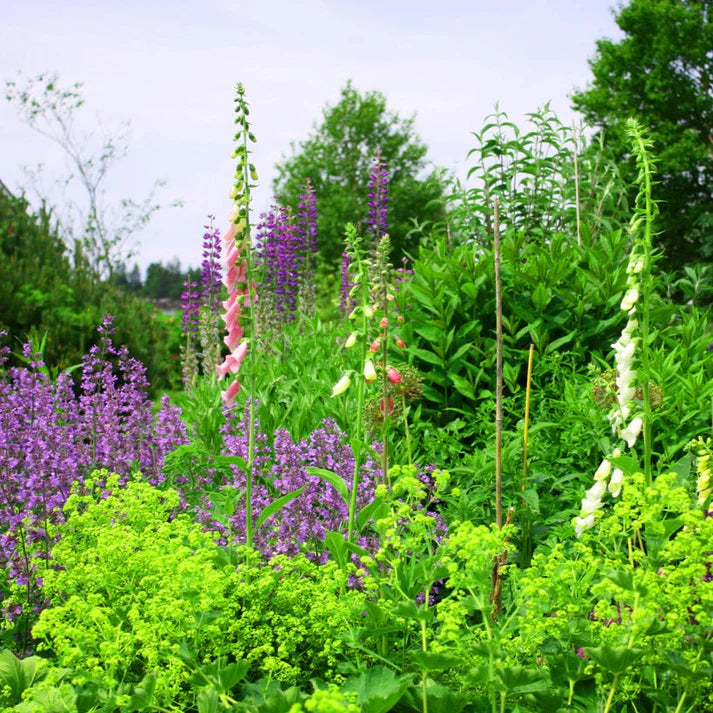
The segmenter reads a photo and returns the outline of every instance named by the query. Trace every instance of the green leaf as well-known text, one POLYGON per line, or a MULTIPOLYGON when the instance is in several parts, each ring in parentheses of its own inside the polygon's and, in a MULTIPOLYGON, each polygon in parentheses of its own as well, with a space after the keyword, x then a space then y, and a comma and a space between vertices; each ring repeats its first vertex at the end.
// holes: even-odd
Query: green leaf
POLYGON ((549 354, 555 351, 564 345, 570 342, 576 336, 576 332, 571 332, 564 336, 554 340, 548 343, 545 349, 545 353, 549 354))
POLYGON ((198 713, 219 713, 219 707, 218 692, 212 685, 210 688, 202 690, 198 693, 197 700, 198 713))
POLYGON ((545 669, 527 668, 520 666, 510 666, 506 667, 497 667, 497 675, 500 682, 509 695, 521 695, 529 693, 542 692, 547 691, 551 686, 551 680, 545 669))
POLYGON ((599 647, 586 647, 585 651, 587 655, 604 669, 615 675, 621 673, 631 666, 641 657, 643 650, 636 648, 630 648, 623 646, 614 647, 606 645, 599 647))
POLYGON ((412 653, 412 658, 423 671, 438 671, 458 667, 462 662, 462 658, 447 654, 419 651, 412 653))
POLYGON ((152 703, 155 689, 157 676, 155 672, 151 672, 146 675, 138 685, 134 688, 134 692, 129 701, 129 710, 136 711, 143 711, 150 707, 152 703))
POLYGON ((636 459, 630 456, 607 456, 607 460, 616 468, 620 468, 627 477, 642 471, 636 459))
POLYGON ((347 486, 343 478, 332 471, 323 468, 308 466, 305 469, 308 474, 314 476, 321 478, 333 486, 341 496, 345 504, 348 505, 349 501, 349 494, 347 486))
POLYGON ((358 676, 349 679, 342 685, 342 690, 346 692, 355 692, 357 696, 357 702, 360 706, 363 713, 387 713, 396 705, 403 695, 410 682, 409 678, 404 676, 397 677, 392 670, 383 666, 374 666, 358 676))
POLYGON ((356 519, 357 529, 360 533, 371 519, 376 521, 385 515, 388 511, 388 507, 381 498, 376 498, 365 505, 358 513, 356 519))
POLYGON ((520 493, 522 498, 533 512, 538 513, 540 512, 539 501, 539 497, 537 491, 533 488, 527 488, 520 493))
POLYGON ((431 352, 418 348, 414 348, 409 350, 417 357, 422 360, 434 365, 439 366, 443 366, 443 359, 431 352))
POLYGON ((343 534, 338 532, 331 531, 326 534, 324 539, 324 543, 336 563, 342 568, 345 566, 347 557, 346 540, 343 534))
POLYGON ((279 511, 287 504, 299 496, 303 491, 305 486, 302 487, 294 491, 292 491, 282 496, 271 503, 264 508, 256 519, 255 524, 256 529, 260 527, 267 519, 279 511))

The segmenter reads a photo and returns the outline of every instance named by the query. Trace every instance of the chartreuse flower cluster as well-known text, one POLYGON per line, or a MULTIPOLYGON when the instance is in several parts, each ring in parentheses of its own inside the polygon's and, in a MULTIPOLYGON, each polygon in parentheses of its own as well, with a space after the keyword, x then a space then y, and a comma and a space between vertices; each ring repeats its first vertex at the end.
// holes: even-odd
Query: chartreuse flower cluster
MULTIPOLYGON (((627 267, 627 288, 619 307, 627 315, 627 321, 618 340, 612 346, 615 353, 616 376, 615 383, 615 401, 608 415, 613 433, 618 434, 629 449, 633 448, 644 428, 645 470, 650 473, 650 436, 644 427, 651 419, 650 388, 646 342, 648 333, 648 303, 652 230, 651 225, 656 211, 651 196, 651 183, 652 165, 647 153, 651 143, 643 137, 639 126, 634 121, 628 126, 638 164, 640 192, 629 228, 632 244, 627 267), (636 401, 637 381, 642 382, 642 401, 636 401)), ((583 498, 579 516, 575 519, 574 526, 578 537, 595 524, 595 513, 603 507, 603 499, 607 492, 615 499, 621 492, 624 475, 620 468, 613 467, 610 458, 621 456, 621 448, 616 448, 609 458, 603 459, 595 474, 595 482, 583 498)))

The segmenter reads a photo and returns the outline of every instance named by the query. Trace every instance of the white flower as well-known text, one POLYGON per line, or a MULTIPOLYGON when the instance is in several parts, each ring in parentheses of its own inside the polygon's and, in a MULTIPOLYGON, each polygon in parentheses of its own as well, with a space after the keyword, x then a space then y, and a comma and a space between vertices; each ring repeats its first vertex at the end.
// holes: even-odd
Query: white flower
POLYGON ((643 423, 642 419, 637 415, 621 433, 621 437, 625 440, 629 448, 633 447, 641 431, 643 423))
POLYGON ((603 480, 607 480, 611 471, 611 464, 608 460, 604 459, 599 466, 595 474, 595 480, 598 481, 603 480))
POLYGON ((332 392, 331 397, 337 396, 345 392, 348 388, 350 384, 350 376, 348 373, 343 375, 340 379, 334 386, 332 392))
POLYGON ((614 471, 609 482, 608 489, 610 493, 614 498, 618 497, 621 491, 624 477, 624 472, 618 468, 614 470, 614 471))
POLYGON ((602 480, 597 480, 593 486, 588 490, 586 492, 586 499, 590 501, 601 501, 601 497, 605 494, 607 488, 607 484, 602 480))
POLYGON ((637 287, 631 287, 627 292, 621 302, 620 307, 621 311, 630 312, 634 308, 639 296, 639 291, 637 287))
POLYGON ((592 528, 595 523, 595 519, 593 513, 584 517, 580 517, 576 518, 575 523, 575 532, 578 539, 582 535, 584 531, 592 528))

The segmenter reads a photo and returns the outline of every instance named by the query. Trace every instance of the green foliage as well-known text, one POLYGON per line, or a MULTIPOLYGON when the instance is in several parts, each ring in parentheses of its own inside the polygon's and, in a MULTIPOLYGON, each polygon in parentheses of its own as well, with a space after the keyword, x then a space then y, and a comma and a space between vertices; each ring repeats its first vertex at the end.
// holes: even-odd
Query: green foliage
POLYGON ((300 555, 293 558, 278 555, 266 566, 259 565, 255 559, 240 567, 230 579, 229 587, 232 616, 226 627, 229 653, 236 658, 244 658, 260 673, 278 681, 304 684, 312 677, 334 679, 339 665, 354 659, 353 654, 339 636, 340 631, 357 625, 361 619, 366 599, 365 594, 355 589, 346 589, 347 580, 355 567, 340 568, 333 562, 318 564, 300 555))
POLYGON ((667 264, 673 267, 711 257, 713 252, 710 215, 713 209, 713 195, 706 177, 713 169, 713 157, 710 151, 710 127, 713 116, 713 97, 710 90, 710 78, 713 67, 710 48, 713 44, 713 22, 708 4, 699 0, 631 0, 617 9, 616 22, 625 35, 621 40, 598 39, 596 52, 590 64, 594 78, 588 87, 573 94, 573 106, 584 114, 586 121, 603 129, 606 143, 615 153, 628 180, 634 175, 634 168, 624 162, 630 152, 625 127, 627 117, 635 117, 649 130, 655 146, 659 165, 659 184, 654 187, 654 198, 662 203, 658 244, 664 247, 667 264))
POLYGON ((5 329, 17 343, 30 339, 37 343, 44 342, 43 356, 52 373, 69 368, 78 363, 96 339, 96 329, 105 314, 115 315, 116 344, 126 344, 131 354, 146 365, 150 382, 154 388, 167 388, 180 382, 180 371, 177 359, 180 335, 180 321, 156 311, 151 305, 108 284, 101 284, 86 266, 80 246, 76 245, 73 256, 57 234, 49 213, 41 211, 36 215, 28 214, 26 200, 0 193, 0 329, 5 329))
POLYGON ((311 136, 293 149, 293 154, 276 165, 277 175, 273 188, 283 204, 297 207, 300 189, 306 178, 310 178, 316 191, 318 212, 318 246, 320 259, 332 267, 336 266, 343 249, 342 240, 344 225, 353 221, 362 231, 366 227, 369 171, 375 152, 379 150, 389 172, 389 193, 388 212, 389 232, 395 252, 399 258, 404 250, 413 250, 419 241, 410 235, 410 218, 433 220, 439 212, 428 204, 440 195, 440 186, 436 180, 419 178, 425 167, 426 147, 414 133, 414 118, 402 119, 387 109, 386 98, 379 92, 359 93, 349 81, 342 90, 338 104, 324 108, 322 123, 315 128, 311 136))
POLYGON ((213 562, 217 553, 210 534, 205 533, 184 514, 174 516, 179 496, 173 491, 160 491, 134 478, 121 488, 118 477, 97 472, 94 478, 106 481, 107 495, 72 494, 65 505, 66 524, 61 527, 61 539, 52 549, 52 566, 44 576, 44 590, 51 607, 42 612, 33 631, 40 651, 51 651, 59 666, 73 669, 72 680, 80 684, 94 679, 107 689, 122 683, 138 684, 147 673, 156 672, 156 700, 167 702, 178 695, 187 678, 187 671, 175 656, 178 643, 186 639, 197 651, 210 651, 223 630, 214 613, 226 610, 225 577, 213 562))
POLYGON ((519 633, 509 644, 529 657, 543 656, 554 679, 568 685, 570 704, 576 693, 587 694, 587 680, 593 680, 601 702, 614 688, 619 700, 638 705, 643 694, 673 709, 688 696, 688 707, 697 696, 700 705, 711 692, 711 647, 705 640, 710 629, 713 599, 709 580, 710 548, 713 520, 696 507, 688 487, 683 487, 676 473, 660 475, 652 485, 646 485, 644 474, 638 473, 626 479, 621 499, 601 520, 597 529, 588 532, 571 549, 562 543, 535 555, 532 568, 516 578, 525 605, 519 616, 519 633))
POLYGON ((625 252, 628 235, 621 229, 627 216, 619 200, 624 188, 613 164, 599 145, 580 147, 578 137, 547 109, 530 115, 531 131, 523 132, 498 110, 476 136, 476 147, 470 152, 472 188, 459 187, 450 200, 448 235, 436 233, 412 264, 413 274, 406 296, 408 309, 404 335, 412 362, 423 372, 425 405, 419 414, 443 426, 457 413, 471 410, 494 395, 495 351, 495 294, 492 246, 494 197, 501 201, 504 350, 504 380, 507 393, 516 394, 522 390, 529 346, 534 344, 539 359, 563 349, 582 356, 581 367, 612 344, 622 317, 614 310, 625 289, 625 252))

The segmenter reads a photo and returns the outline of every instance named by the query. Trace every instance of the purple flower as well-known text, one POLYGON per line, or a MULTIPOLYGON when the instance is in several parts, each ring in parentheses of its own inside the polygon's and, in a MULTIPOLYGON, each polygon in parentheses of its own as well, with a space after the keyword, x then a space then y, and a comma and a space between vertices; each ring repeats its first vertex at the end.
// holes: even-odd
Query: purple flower
POLYGON ((388 219, 387 215, 388 201, 388 186, 389 182, 386 164, 381 159, 378 150, 373 159, 369 177, 367 206, 368 204, 367 229, 372 237, 372 245, 376 246, 383 235, 388 232, 388 219))

